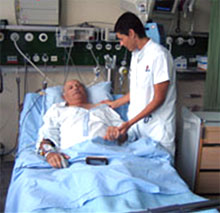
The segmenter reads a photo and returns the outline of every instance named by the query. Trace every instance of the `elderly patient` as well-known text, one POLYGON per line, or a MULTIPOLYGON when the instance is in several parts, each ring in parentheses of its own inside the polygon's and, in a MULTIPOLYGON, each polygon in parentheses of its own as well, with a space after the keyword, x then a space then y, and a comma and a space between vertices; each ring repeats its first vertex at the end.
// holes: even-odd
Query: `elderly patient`
POLYGON ((63 158, 67 159, 70 157, 61 152, 61 151, 88 139, 98 136, 102 137, 107 140, 123 142, 127 139, 127 135, 121 135, 118 127, 123 122, 118 114, 106 104, 92 104, 88 102, 86 90, 83 84, 76 80, 70 80, 65 83, 63 91, 63 97, 65 101, 63 102, 52 105, 43 118, 44 122, 43 126, 39 129, 39 136, 37 146, 38 152, 45 157, 48 163, 52 166, 60 169, 62 166, 61 162, 63 158))

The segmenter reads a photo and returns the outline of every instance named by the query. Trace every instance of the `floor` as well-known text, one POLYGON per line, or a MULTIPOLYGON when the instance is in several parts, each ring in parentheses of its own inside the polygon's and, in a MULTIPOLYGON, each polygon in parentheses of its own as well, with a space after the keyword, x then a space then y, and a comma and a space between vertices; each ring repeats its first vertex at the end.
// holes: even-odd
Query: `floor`
POLYGON ((13 168, 14 162, 15 161, 7 161, 3 159, 0 158, 0 213, 4 212, 4 208, 7 192, 11 177, 11 173, 13 168))

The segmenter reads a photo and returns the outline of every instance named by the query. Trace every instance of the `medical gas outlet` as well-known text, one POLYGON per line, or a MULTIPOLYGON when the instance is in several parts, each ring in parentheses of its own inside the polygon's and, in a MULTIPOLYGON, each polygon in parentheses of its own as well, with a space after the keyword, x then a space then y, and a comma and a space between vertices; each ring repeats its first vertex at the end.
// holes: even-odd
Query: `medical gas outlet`
POLYGON ((35 62, 39 62, 40 60, 40 56, 37 54, 36 53, 33 57, 33 61, 35 62))
POLYGON ((42 59, 42 60, 44 63, 48 62, 49 58, 47 54, 43 54, 42 59))
POLYGON ((13 32, 10 36, 10 39, 14 42, 18 41, 20 37, 18 33, 17 32, 13 32))
POLYGON ((128 74, 128 70, 127 67, 123 66, 122 65, 119 69, 119 74, 122 75, 127 75, 128 74))
POLYGON ((29 42, 33 41, 34 37, 35 36, 31 33, 26 33, 25 35, 25 39, 28 43, 29 42))
POLYGON ((1 31, 0 33, 0 41, 1 43, 4 39, 4 35, 1 31))
POLYGON ((178 37, 175 42, 176 42, 177 45, 180 46, 184 44, 185 43, 186 43, 191 46, 195 45, 196 41, 195 38, 191 37, 193 38, 184 39, 183 37, 178 37))

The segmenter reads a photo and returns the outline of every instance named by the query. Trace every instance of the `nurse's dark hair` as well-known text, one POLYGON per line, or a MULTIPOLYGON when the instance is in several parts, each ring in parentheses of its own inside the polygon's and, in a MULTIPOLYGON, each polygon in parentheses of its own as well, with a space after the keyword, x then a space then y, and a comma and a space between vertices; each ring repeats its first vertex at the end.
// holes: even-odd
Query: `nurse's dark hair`
POLYGON ((120 16, 117 21, 114 28, 114 31, 117 33, 128 35, 129 35, 129 30, 132 29, 133 29, 136 34, 137 34, 139 38, 143 38, 146 37, 145 29, 142 23, 138 17, 134 14, 130 12, 126 12, 120 16))

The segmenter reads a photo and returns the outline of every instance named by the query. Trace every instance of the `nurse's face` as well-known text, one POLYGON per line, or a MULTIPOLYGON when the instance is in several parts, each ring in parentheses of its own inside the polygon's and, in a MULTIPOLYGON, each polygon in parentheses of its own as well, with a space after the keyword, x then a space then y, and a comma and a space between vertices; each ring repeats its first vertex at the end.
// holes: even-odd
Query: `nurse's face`
POLYGON ((129 30, 129 35, 122 34, 118 32, 117 31, 116 35, 120 42, 120 45, 125 47, 126 48, 130 51, 132 51, 136 49, 137 48, 136 39, 135 40, 136 36, 136 35, 133 30, 129 30))
POLYGON ((69 105, 73 105, 81 103, 86 103, 87 101, 87 94, 85 88, 79 81, 75 80, 69 80, 71 81, 67 81, 64 86, 64 91, 63 96, 65 100, 66 100, 69 105))

